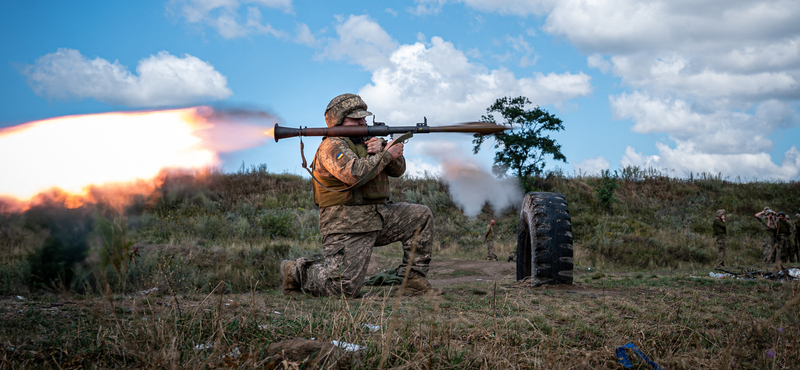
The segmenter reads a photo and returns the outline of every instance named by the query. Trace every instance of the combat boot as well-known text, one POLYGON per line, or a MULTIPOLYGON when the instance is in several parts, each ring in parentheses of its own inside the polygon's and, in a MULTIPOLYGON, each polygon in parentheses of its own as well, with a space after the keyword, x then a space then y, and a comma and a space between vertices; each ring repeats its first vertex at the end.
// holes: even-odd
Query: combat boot
POLYGON ((296 261, 283 260, 280 265, 279 272, 281 280, 281 293, 285 295, 293 293, 297 293, 301 291, 301 287, 299 282, 292 277, 292 268, 296 261))
POLYGON ((436 294, 438 291, 422 276, 415 275, 407 279, 405 287, 402 293, 405 296, 414 296, 426 294, 431 293, 436 294))

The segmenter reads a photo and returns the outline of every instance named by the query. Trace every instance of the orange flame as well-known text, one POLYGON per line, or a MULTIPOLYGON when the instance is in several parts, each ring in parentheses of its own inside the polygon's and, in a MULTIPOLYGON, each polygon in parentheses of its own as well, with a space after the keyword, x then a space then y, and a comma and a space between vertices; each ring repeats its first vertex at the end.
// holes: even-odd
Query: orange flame
POLYGON ((38 194, 55 189, 66 192, 64 204, 79 205, 92 187, 109 186, 119 189, 128 188, 124 191, 117 190, 105 192, 109 194, 134 192, 138 188, 145 194, 161 184, 155 179, 163 168, 205 168, 220 165, 218 153, 238 150, 262 144, 266 139, 262 134, 265 127, 243 123, 228 123, 215 120, 213 109, 206 106, 180 109, 138 112, 119 112, 61 117, 27 123, 0 131, 0 198, 11 198, 26 203, 38 194))

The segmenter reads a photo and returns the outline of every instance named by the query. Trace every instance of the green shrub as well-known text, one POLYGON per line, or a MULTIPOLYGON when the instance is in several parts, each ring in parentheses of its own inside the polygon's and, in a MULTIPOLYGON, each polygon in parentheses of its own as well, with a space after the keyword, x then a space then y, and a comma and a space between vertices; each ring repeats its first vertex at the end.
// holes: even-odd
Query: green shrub
POLYGON ((263 231, 267 235, 272 238, 291 238, 297 235, 297 228, 294 215, 285 211, 268 211, 258 217, 257 220, 258 225, 263 231))
POLYGON ((601 173, 601 177, 598 181, 593 181, 594 191, 597 201, 606 212, 611 213, 612 211, 612 202, 616 200, 614 196, 614 191, 621 186, 617 182, 618 178, 617 171, 614 171, 612 177, 610 170, 603 170, 601 173))

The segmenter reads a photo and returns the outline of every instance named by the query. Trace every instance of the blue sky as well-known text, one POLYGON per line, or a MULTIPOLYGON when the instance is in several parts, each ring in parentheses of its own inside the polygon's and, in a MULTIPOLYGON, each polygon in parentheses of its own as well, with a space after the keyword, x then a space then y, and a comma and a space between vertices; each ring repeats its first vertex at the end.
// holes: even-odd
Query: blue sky
MULTIPOLYGON (((792 180, 800 178, 798 99, 800 91, 800 3, 790 1, 651 1, 449 0, 315 2, 284 0, 172 0, 127 2, 83 1, 2 2, 0 13, 0 128, 62 115, 201 105, 258 109, 273 113, 287 126, 323 126, 323 111, 331 97, 346 92, 360 93, 380 120, 392 125, 411 125, 426 116, 432 125, 477 120, 498 97, 523 95, 562 119, 567 130, 554 134, 570 163, 552 163, 566 170, 593 173, 626 165, 655 166, 681 176, 689 171, 717 173, 732 177, 792 180)), ((416 136, 406 148, 410 171, 442 171, 442 149, 486 169, 491 165, 491 147, 473 157, 468 135, 416 136)), ((242 164, 266 163, 271 172, 301 173, 297 141, 288 140, 223 155, 225 170, 234 170, 242 164)), ((318 141, 308 140, 306 154, 310 157, 318 141)))

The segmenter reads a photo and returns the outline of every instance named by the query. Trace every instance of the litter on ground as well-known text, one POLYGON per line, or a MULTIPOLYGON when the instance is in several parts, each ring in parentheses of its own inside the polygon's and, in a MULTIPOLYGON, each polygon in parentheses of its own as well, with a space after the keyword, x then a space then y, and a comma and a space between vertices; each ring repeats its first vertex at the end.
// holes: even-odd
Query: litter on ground
POLYGON ((366 347, 354 344, 353 344, 334 340, 330 343, 346 351, 350 352, 354 352, 366 349, 366 347))
POLYGON ((792 268, 776 271, 748 270, 742 270, 739 272, 734 272, 718 268, 715 270, 723 272, 721 273, 710 272, 709 277, 720 279, 725 278, 735 278, 739 280, 751 280, 760 278, 778 281, 793 280, 800 280, 800 269, 796 268, 792 268))
POLYGON ((376 331, 380 330, 380 326, 376 325, 366 324, 367 323, 362 323, 361 326, 366 328, 370 331, 376 331))
POLYGON ((199 351, 213 348, 213 344, 197 344, 199 345, 195 345, 194 348, 195 351, 199 351))

